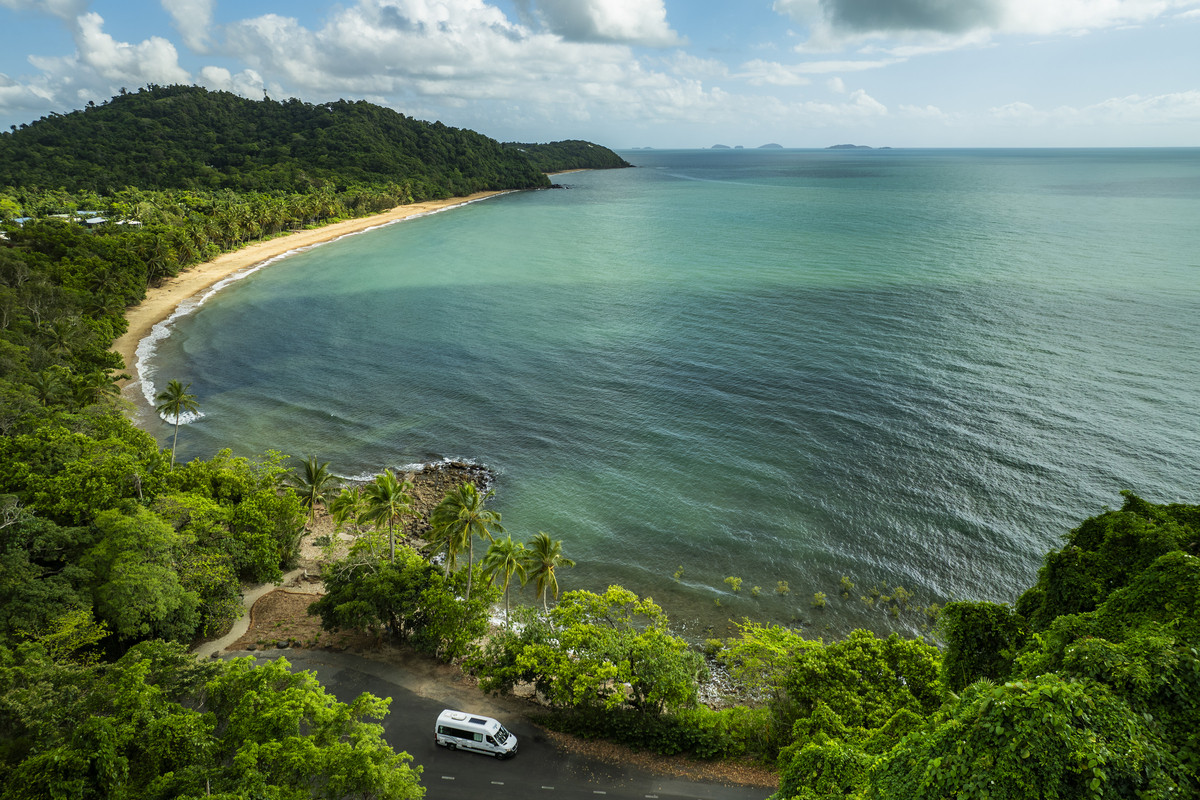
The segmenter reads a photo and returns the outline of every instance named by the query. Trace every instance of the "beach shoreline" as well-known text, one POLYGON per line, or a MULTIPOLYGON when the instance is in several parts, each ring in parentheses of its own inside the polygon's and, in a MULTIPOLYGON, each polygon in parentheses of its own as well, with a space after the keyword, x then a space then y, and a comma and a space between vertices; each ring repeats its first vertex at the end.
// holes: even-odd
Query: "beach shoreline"
POLYGON ((170 318, 181 304, 238 273, 293 252, 333 241, 342 237, 412 218, 464 205, 508 193, 502 190, 478 192, 468 196, 408 204, 378 214, 345 220, 316 228, 300 230, 251 244, 190 267, 156 287, 149 288, 142 302, 126 309, 127 331, 112 343, 109 349, 122 357, 128 378, 119 381, 118 385, 126 396, 134 395, 135 404, 142 394, 126 391, 141 382, 137 353, 140 343, 153 333, 154 326, 170 318))

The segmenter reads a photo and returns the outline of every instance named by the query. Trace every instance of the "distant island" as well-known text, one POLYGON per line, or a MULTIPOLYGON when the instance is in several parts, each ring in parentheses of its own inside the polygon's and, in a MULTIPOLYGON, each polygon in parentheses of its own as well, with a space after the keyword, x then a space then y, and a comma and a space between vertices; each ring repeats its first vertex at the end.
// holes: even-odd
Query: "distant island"
MULTIPOLYGON (((730 149, 741 150, 746 148, 742 145, 736 145, 732 147, 722 144, 714 144, 708 149, 719 150, 728 150, 730 149)), ((783 149, 783 146, 777 143, 768 143, 759 146, 754 149, 783 149)), ((852 145, 845 145, 837 147, 856 147, 852 145)))
POLYGON ((875 148, 869 146, 852 144, 839 144, 825 148, 829 150, 871 150, 875 148))

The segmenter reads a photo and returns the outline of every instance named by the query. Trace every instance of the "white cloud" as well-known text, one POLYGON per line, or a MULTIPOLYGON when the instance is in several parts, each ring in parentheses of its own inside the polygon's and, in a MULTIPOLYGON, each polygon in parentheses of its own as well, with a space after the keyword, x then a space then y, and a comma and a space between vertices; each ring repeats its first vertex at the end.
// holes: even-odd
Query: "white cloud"
POLYGON ((182 35, 185 45, 196 52, 205 52, 209 46, 210 30, 212 26, 215 0, 161 0, 163 7, 171 16, 175 27, 182 35))
POLYGON ((773 10, 783 15, 788 16, 800 23, 806 23, 821 17, 821 0, 776 0, 773 4, 773 10))
MULTIPOLYGON (((7 78, 0 90, 0 111, 11 117, 21 112, 45 114, 51 111, 65 111, 77 108, 89 101, 106 101, 121 88, 132 88, 152 83, 165 84, 190 82, 189 72, 180 66, 176 49, 172 43, 161 37, 153 36, 136 43, 120 42, 104 31, 104 20, 99 14, 88 12, 64 21, 74 40, 75 50, 71 55, 53 56, 28 56, 27 61, 38 73, 18 80, 7 78)), ((56 16, 67 4, 51 2, 56 16)), ((11 7, 12 0, 0 0, 11 7)))
POLYGON ((1200 91, 1191 91, 1150 96, 1132 95, 1111 98, 1084 107, 1062 106, 1049 110, 1041 110, 1028 103, 1016 102, 990 109, 989 113, 992 119, 1006 124, 1072 126, 1143 126, 1182 123, 1200 123, 1200 91))
POLYGON ((35 113, 44 112, 49 99, 47 90, 37 85, 23 84, 0 72, 0 109, 10 112, 14 111, 35 113))
POLYGON ((804 62, 795 68, 799 71, 810 74, 825 74, 833 72, 858 72, 882 68, 897 63, 902 59, 889 58, 874 60, 859 59, 804 62))
POLYGON ((920 47, 931 40, 935 49, 942 50, 974 44, 998 34, 1050 35, 1079 33, 1094 30, 1142 24, 1175 12, 1196 7, 1196 0, 1002 0, 775 0, 774 10, 807 28, 809 35, 805 48, 811 50, 834 49, 872 39, 889 39, 905 41, 911 46, 920 47))
POLYGON ((862 55, 881 53, 901 60, 958 50, 970 47, 990 47, 991 35, 987 30, 975 30, 959 34, 904 34, 889 40, 884 44, 868 43, 858 49, 858 53, 862 55))
POLYGON ((846 90, 845 84, 842 78, 838 77, 834 77, 827 80, 826 83, 827 88, 831 91, 838 94, 844 94, 846 90))
POLYGON ((702 58, 694 56, 682 50, 676 50, 667 58, 659 63, 672 74, 684 76, 693 79, 719 79, 729 77, 730 73, 728 68, 723 62, 713 59, 702 58))
POLYGON ((1002 13, 997 29, 1006 33, 1052 34, 1067 33, 1143 23, 1164 15, 1174 9, 1195 6, 1195 0, 1056 0, 1052 3, 1041 0, 1005 0, 999 3, 1002 13))
POLYGON ((263 78, 253 70, 243 70, 235 75, 229 70, 222 67, 206 66, 200 70, 200 84, 210 89, 228 91, 249 98, 259 99, 266 93, 263 78))
POLYGON ((1002 121, 1021 120, 1042 122, 1045 117, 1044 112, 1040 112, 1031 105, 1024 102, 1014 102, 998 107, 992 108, 989 113, 994 119, 1002 121))
POLYGON ((78 18, 78 32, 76 39, 78 61, 101 77, 111 81, 127 81, 135 84, 188 82, 189 74, 179 66, 177 50, 168 40, 155 36, 135 45, 117 41, 103 31, 103 20, 97 13, 88 13, 78 18))
POLYGON ((1109 99, 1084 109, 1084 114, 1092 118, 1115 123, 1130 123, 1139 125, 1184 122, 1200 123, 1200 90, 1182 92, 1151 96, 1132 95, 1109 99))
POLYGON ((904 105, 900 105, 898 110, 903 116, 931 120, 948 120, 950 116, 937 107, 932 105, 920 106, 904 105))
POLYGON ((527 11, 532 4, 535 16, 551 31, 571 41, 588 42, 604 42, 661 47, 677 46, 683 43, 681 37, 668 24, 663 0, 524 0, 520 3, 527 11))
POLYGON ((757 86, 769 85, 774 86, 801 86, 809 84, 812 80, 803 74, 804 70, 794 65, 787 65, 761 60, 753 60, 742 65, 733 76, 746 80, 750 85, 757 86))
POLYGON ((888 116, 888 109, 862 90, 856 90, 850 94, 846 103, 827 103, 811 101, 798 104, 797 108, 806 123, 825 126, 845 124, 849 122, 859 122, 870 118, 888 116))
POLYGON ((480 0, 442 0, 436 4, 415 0, 360 0, 356 5, 334 11, 320 28, 309 29, 290 17, 266 15, 225 26, 221 53, 286 86, 289 93, 314 101, 340 96, 369 97, 415 116, 440 117, 446 108, 467 109, 471 125, 484 126, 483 114, 492 121, 586 119, 677 119, 721 101, 719 90, 705 87, 689 69, 712 75, 723 68, 705 59, 671 59, 657 62, 662 69, 655 70, 636 59, 628 46, 604 42, 575 42, 553 32, 535 30, 509 20, 499 9, 480 0))

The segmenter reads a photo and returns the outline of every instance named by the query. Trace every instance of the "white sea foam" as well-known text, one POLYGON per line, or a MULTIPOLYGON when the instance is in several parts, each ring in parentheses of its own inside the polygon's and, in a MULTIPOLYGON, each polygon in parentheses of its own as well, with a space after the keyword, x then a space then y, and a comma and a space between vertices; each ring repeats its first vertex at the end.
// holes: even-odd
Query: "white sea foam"
MULTIPOLYGON (((431 467, 442 467, 454 463, 463 464, 473 467, 482 467, 483 465, 473 459, 457 457, 444 457, 439 459, 422 462, 411 463, 389 467, 395 475, 401 476, 409 472, 418 472, 431 467)), ((353 484, 362 484, 371 482, 382 473, 382 469, 366 471, 353 475, 335 475, 341 482, 353 484)))
POLYGON ((193 412, 185 412, 177 416, 165 414, 159 415, 162 420, 169 425, 173 426, 178 423, 181 426, 192 424, 205 416, 204 412, 197 411, 193 412))

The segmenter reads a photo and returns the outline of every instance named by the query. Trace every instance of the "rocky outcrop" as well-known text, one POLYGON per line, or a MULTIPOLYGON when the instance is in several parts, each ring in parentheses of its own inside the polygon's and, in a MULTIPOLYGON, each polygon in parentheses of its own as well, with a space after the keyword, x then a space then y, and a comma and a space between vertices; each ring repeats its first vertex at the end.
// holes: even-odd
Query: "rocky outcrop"
POLYGON ((471 482, 482 492, 486 492, 492 485, 494 474, 485 466, 463 461, 443 460, 425 464, 416 470, 404 473, 403 478, 412 484, 413 488, 409 491, 416 518, 406 521, 404 531, 406 536, 423 540, 430 529, 429 516, 446 494, 464 482, 471 482))

